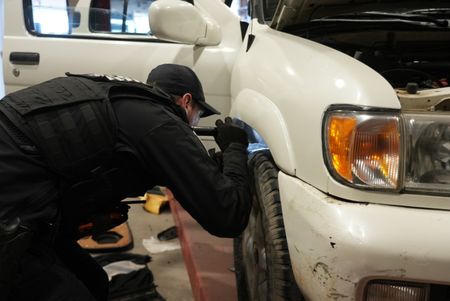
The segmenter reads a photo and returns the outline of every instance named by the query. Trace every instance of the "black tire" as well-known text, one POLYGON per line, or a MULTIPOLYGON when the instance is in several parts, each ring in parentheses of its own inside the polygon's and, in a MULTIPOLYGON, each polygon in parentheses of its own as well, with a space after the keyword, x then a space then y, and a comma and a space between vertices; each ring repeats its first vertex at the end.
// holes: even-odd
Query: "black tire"
POLYGON ((234 240, 234 258, 239 301, 286 300, 303 300, 293 276, 286 239, 278 188, 277 170, 268 153, 257 153, 250 161, 249 168, 252 184, 252 210, 248 225, 244 232, 234 240))

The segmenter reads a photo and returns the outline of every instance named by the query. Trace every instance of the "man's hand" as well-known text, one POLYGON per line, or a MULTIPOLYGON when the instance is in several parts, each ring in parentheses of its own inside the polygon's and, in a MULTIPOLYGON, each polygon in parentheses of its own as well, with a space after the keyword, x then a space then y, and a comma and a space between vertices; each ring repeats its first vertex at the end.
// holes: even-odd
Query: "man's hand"
POLYGON ((226 117, 224 122, 219 119, 216 121, 217 133, 215 137, 214 136, 215 140, 222 152, 226 150, 231 143, 239 143, 248 146, 248 138, 246 132, 242 129, 236 125, 232 123, 232 119, 230 117, 226 117))

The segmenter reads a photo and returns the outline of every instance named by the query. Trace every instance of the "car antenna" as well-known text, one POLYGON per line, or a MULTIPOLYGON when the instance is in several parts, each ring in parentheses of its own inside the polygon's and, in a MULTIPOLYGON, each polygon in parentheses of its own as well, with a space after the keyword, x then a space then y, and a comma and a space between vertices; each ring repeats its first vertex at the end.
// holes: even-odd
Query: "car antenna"
POLYGON ((253 33, 253 26, 254 10, 255 10, 253 6, 253 1, 250 0, 250 4, 251 3, 249 7, 250 9, 250 34, 249 34, 247 43, 246 52, 248 52, 255 39, 255 35, 253 33))

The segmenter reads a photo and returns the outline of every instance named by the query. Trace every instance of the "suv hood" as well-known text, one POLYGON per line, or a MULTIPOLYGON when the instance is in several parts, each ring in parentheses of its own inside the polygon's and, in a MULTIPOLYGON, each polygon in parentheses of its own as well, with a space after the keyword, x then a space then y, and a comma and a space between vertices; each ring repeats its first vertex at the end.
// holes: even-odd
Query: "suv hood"
POLYGON ((310 20, 339 15, 340 14, 345 14, 372 11, 389 12, 398 12, 407 11, 415 9, 428 9, 432 6, 437 8, 450 7, 450 2, 441 1, 437 2, 432 2, 428 0, 411 1, 399 0, 396 1, 388 0, 312 0, 280 0, 272 20, 271 27, 280 30, 286 27, 309 22, 310 20))

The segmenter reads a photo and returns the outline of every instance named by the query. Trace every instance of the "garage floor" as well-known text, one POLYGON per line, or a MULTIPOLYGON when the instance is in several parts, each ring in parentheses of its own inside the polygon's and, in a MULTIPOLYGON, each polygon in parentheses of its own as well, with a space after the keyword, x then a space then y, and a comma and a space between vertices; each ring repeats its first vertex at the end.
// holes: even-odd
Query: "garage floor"
POLYGON ((181 301, 237 301, 237 293, 235 277, 233 270, 233 240, 228 238, 220 238, 213 236, 207 232, 175 201, 170 201, 170 206, 163 210, 160 215, 151 214, 144 210, 142 204, 131 205, 128 222, 133 236, 134 246, 128 253, 150 255, 152 259, 148 266, 154 277, 154 283, 157 287, 157 291, 168 301, 174 300, 181 301), (143 239, 156 238, 160 232, 176 224, 179 238, 177 239, 182 247, 181 249, 154 254, 149 252, 143 245, 143 239))
POLYGON ((141 204, 131 205, 128 222, 134 239, 134 248, 128 252, 143 254, 147 254, 151 256, 152 260, 148 265, 154 276, 158 291, 166 300, 189 301, 194 300, 190 283, 183 258, 181 250, 169 251, 157 254, 150 254, 143 246, 142 241, 144 238, 157 237, 158 233, 174 225, 174 221, 171 213, 169 209, 164 210, 160 215, 151 214, 144 210, 141 204))

